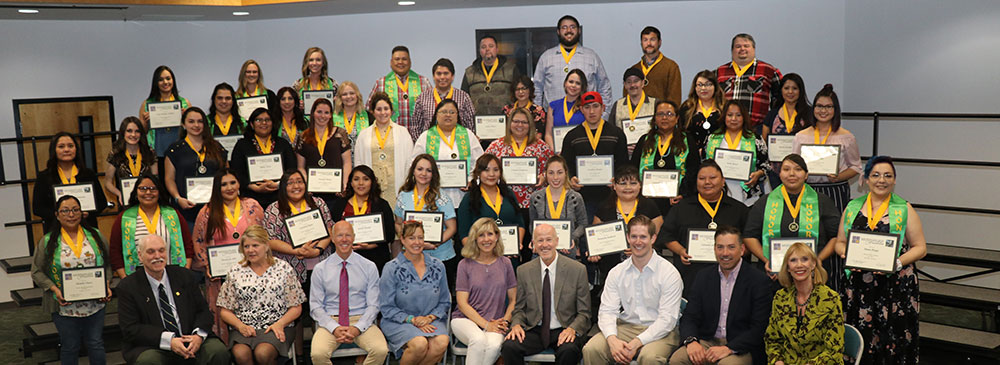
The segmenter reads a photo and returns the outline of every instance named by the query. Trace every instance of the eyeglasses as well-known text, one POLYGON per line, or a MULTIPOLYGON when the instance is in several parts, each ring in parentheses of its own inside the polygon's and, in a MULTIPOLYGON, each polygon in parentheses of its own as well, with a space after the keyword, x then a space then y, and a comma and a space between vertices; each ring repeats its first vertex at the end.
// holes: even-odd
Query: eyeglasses
POLYGON ((519 87, 515 88, 515 91, 521 92, 519 91, 528 91, 531 89, 521 86, 523 87, 519 87))
POLYGON ((709 88, 714 87, 714 84, 708 83, 697 83, 696 86, 696 88, 709 88))
POLYGON ((269 122, 273 121, 269 118, 258 118, 254 119, 254 122, 269 122))
POLYGON ((654 116, 661 118, 672 117, 677 116, 677 114, 673 112, 659 112, 654 114, 656 115, 654 116))
POLYGON ((835 109, 834 105, 820 105, 816 104, 818 105, 814 105, 814 109, 831 110, 835 109))
POLYGON ((577 25, 563 25, 558 28, 561 30, 574 30, 578 29, 577 25))
POLYGON ((439 110, 438 113, 444 115, 455 115, 459 112, 456 110, 439 110))
POLYGON ((882 174, 876 173, 871 173, 868 178, 870 180, 876 180, 882 178, 886 180, 890 180, 894 179, 895 176, 891 173, 882 174))
POLYGON ((58 212, 63 215, 74 215, 82 213, 80 208, 73 208, 71 209, 60 209, 58 212))
POLYGON ((139 186, 135 188, 139 190, 139 191, 150 192, 159 190, 156 188, 158 187, 153 186, 139 186))
POLYGON ((300 179, 295 179, 297 180, 288 180, 287 184, 290 185, 305 185, 305 183, 304 181, 300 179))

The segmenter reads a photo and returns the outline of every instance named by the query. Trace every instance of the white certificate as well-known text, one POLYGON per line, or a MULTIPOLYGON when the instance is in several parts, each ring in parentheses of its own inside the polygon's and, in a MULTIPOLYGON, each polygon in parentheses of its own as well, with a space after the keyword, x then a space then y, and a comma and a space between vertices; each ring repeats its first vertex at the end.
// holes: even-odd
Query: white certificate
POLYGON ((642 178, 642 195, 646 197, 651 197, 668 198, 678 196, 678 189, 680 181, 679 175, 679 171, 675 170, 644 170, 642 178))
POLYGON ((720 165, 724 179, 743 181, 748 181, 753 168, 752 163, 754 152, 717 148, 715 152, 714 160, 720 165))
POLYGON ((291 238, 293 247, 299 247, 314 240, 326 238, 329 234, 325 223, 319 210, 313 209, 290 217, 285 218, 285 224, 291 238))
POLYGON ((598 155, 594 156, 576 156, 577 177, 580 185, 607 185, 611 184, 613 178, 614 164, 614 160, 612 155, 598 155))
POLYGON ((626 237, 624 221, 619 220, 612 222, 594 225, 585 228, 585 232, 590 256, 600 256, 608 254, 621 252, 627 249, 628 246, 626 237))
POLYGON ((688 243, 687 252, 690 257, 688 261, 697 262, 717 262, 714 251, 715 240, 714 240, 715 230, 703 229, 692 229, 688 229, 688 243))
POLYGON ((185 183, 186 187, 185 196, 190 202, 197 204, 204 204, 209 202, 212 192, 213 183, 214 177, 187 177, 185 183))
POLYGON ((500 242, 502 242, 504 255, 519 255, 519 249, 518 226, 514 225, 503 225, 499 226, 500 234, 500 242))
POLYGON ((77 184, 57 185, 53 187, 55 194, 55 200, 58 201, 62 196, 69 195, 76 197, 80 202, 81 207, 79 208, 83 211, 96 211, 96 202, 92 184, 88 183, 83 183, 81 184, 77 184))
POLYGON ((231 160, 231 156, 237 142, 244 137, 241 135, 236 135, 232 136, 225 136, 213 137, 227 152, 226 160, 228 161, 231 160))
POLYGON ((265 94, 260 96, 243 98, 238 98, 236 101, 240 117, 245 120, 248 124, 252 124, 253 121, 249 119, 252 113, 258 108, 263 108, 267 109, 267 98, 265 94))
POLYGON ((238 264, 242 257, 239 251, 239 243, 225 245, 213 246, 207 246, 209 273, 210 277, 225 277, 230 269, 232 267, 238 264))
POLYGON ((304 90, 302 93, 302 99, 304 108, 304 112, 307 116, 311 113, 313 104, 316 100, 321 99, 325 99, 333 103, 334 92, 331 90, 318 90, 314 91, 304 90))
POLYGON ((133 190, 135 189, 138 178, 122 178, 119 182, 119 189, 121 193, 121 200, 123 205, 127 205, 130 198, 133 190))
POLYGON ((839 165, 841 146, 836 145, 804 144, 800 146, 801 148, 801 155, 805 161, 809 171, 809 175, 820 175, 837 174, 840 172, 839 165))
POLYGON ((774 162, 780 162, 788 155, 794 152, 793 147, 795 135, 768 135, 768 149, 769 161, 774 162))
POLYGON ((563 144, 563 141, 567 133, 571 130, 577 126, 573 125, 571 126, 567 126, 553 127, 553 134, 554 152, 557 154, 561 153, 561 149, 563 144))
POLYGON ((484 115, 475 117, 475 133, 480 140, 500 139, 506 136, 506 116, 502 115, 484 115))
POLYGON ((342 179, 342 168, 308 168, 307 190, 312 193, 338 193, 342 191, 343 180, 342 179))
POLYGON ((809 247, 809 249, 815 252, 816 242, 816 238, 796 237, 778 237, 770 239, 769 248, 769 258, 771 273, 777 274, 780 270, 784 262, 785 253, 793 244, 801 242, 809 247))
POLYGON ((249 177, 251 182, 257 182, 267 180, 277 181, 281 179, 283 172, 282 158, 280 154, 268 154, 256 156, 247 157, 249 177))
POLYGON ((539 219, 533 221, 533 230, 542 224, 547 224, 553 227, 555 230, 558 241, 556 248, 560 250, 567 250, 572 248, 572 224, 570 220, 549 220, 539 219))
POLYGON ((898 247, 900 243, 900 236, 896 234, 849 230, 844 268, 852 268, 875 272, 890 273, 895 272, 898 247))
POLYGON ((415 220, 422 222, 424 234, 424 238, 425 242, 438 243, 442 242, 444 227, 444 213, 440 212, 428 212, 408 210, 404 212, 404 221, 415 220))
POLYGON ((622 120, 623 131, 626 136, 628 144, 636 144, 640 138, 642 136, 648 133, 651 128, 650 124, 653 116, 648 116, 650 117, 636 118, 635 120, 627 119, 622 120))
POLYGON ((67 302, 71 302, 89 300, 104 298, 107 296, 107 278, 103 267, 91 267, 89 268, 67 269, 62 269, 62 286, 61 290, 64 298, 67 302))
POLYGON ((468 186, 468 164, 466 160, 437 160, 440 178, 440 188, 460 188, 468 186))
POLYGON ((354 243, 364 243, 381 242, 385 241, 385 236, 383 228, 383 220, 381 214, 369 214, 344 218, 352 225, 355 235, 355 239, 354 243))
POLYGON ((149 128, 152 129, 158 128, 177 127, 181 125, 181 122, 183 110, 180 101, 171 101, 169 102, 159 102, 147 103, 147 108, 149 115, 149 128))
POLYGON ((503 175, 507 184, 522 185, 537 185, 538 166, 536 157, 527 156, 529 157, 502 157, 503 175))

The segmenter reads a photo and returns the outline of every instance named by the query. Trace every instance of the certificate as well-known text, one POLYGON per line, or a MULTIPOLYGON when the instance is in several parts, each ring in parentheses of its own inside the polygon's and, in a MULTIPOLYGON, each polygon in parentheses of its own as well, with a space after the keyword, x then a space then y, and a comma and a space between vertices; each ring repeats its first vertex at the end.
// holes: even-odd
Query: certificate
POLYGON ((848 242, 846 249, 845 268, 851 268, 886 273, 894 273, 900 239, 898 234, 850 230, 847 238, 848 242))
POLYGON ((107 280, 103 267, 92 267, 88 268, 68 269, 62 269, 62 286, 61 290, 64 298, 67 302, 71 302, 98 299, 107 297, 107 280))
POLYGON ((477 137, 481 140, 499 139, 505 137, 506 133, 506 116, 502 115, 484 115, 475 117, 475 130, 477 137))
POLYGON ((794 135, 768 135, 768 153, 770 162, 780 162, 788 155, 794 152, 793 147, 794 135))
POLYGON ((277 181, 281 179, 283 172, 282 158, 280 154, 267 154, 257 156, 247 157, 249 177, 251 182, 257 182, 267 180, 277 181))
POLYGON ((188 177, 185 184, 186 188, 185 193, 185 197, 193 203, 198 204, 204 204, 209 202, 212 192, 213 183, 214 177, 188 177))
POLYGON ((636 118, 635 120, 627 119, 622 120, 622 127, 629 145, 636 144, 640 138, 642 136, 648 133, 651 128, 650 124, 653 116, 648 116, 650 117, 636 118))
POLYGON ((753 156, 754 152, 717 148, 715 152, 714 160, 720 165, 722 172, 724 178, 730 180, 749 181, 753 166, 752 165, 753 156))
POLYGON ((228 161, 231 160, 231 156, 237 142, 244 137, 241 135, 236 135, 232 136, 223 136, 215 137, 213 138, 221 144, 221 145, 227 152, 226 160, 228 161))
POLYGON ((809 175, 820 175, 837 174, 840 172, 839 167, 841 145, 802 144, 801 147, 801 155, 805 161, 809 171, 809 175))
POLYGON ((428 212, 408 210, 404 212, 404 221, 414 220, 422 222, 425 242, 438 243, 442 242, 444 229, 444 212, 428 212))
POLYGON ((381 214, 369 214, 344 218, 352 225, 355 235, 355 244, 360 243, 366 243, 381 242, 385 241, 385 236, 383 228, 383 220, 381 214))
POLYGON ((602 186, 611 184, 613 178, 614 160, 612 155, 599 155, 595 156, 576 156, 577 177, 580 185, 600 185, 602 186))
POLYGON ((440 178, 440 188, 460 188, 468 186, 468 162, 465 160, 437 160, 440 178))
POLYGON ((124 178, 119 180, 119 189, 121 193, 121 198, 123 205, 127 205, 132 192, 135 188, 138 178, 124 178))
POLYGON ((68 195, 76 197, 80 202, 81 207, 79 208, 83 211, 96 211, 96 202, 92 183, 83 183, 78 184, 57 185, 53 187, 55 199, 57 201, 62 197, 68 195))
POLYGON ((258 108, 262 108, 267 109, 267 98, 265 94, 260 96, 235 99, 236 101, 240 117, 248 124, 252 124, 253 121, 250 120, 250 115, 258 108))
POLYGON ((284 219, 291 241, 292 246, 297 248, 311 241, 326 238, 329 234, 325 223, 319 210, 313 209, 284 219))
POLYGON ((503 248, 503 253, 505 256, 510 255, 519 255, 519 249, 518 226, 514 225, 503 225, 499 226, 500 234, 500 242, 502 242, 503 248))
POLYGON ((777 237, 770 239, 769 250, 769 258, 771 273, 777 274, 780 270, 784 262, 785 252, 795 243, 801 242, 809 247, 809 249, 815 252, 816 242, 816 238, 796 237, 777 237))
POLYGON ((242 255, 239 251, 239 243, 225 245, 213 246, 207 246, 209 273, 210 277, 225 277, 231 267, 237 265, 242 258, 242 255))
POLYGON ((147 103, 147 110, 149 114, 149 129, 161 128, 176 127, 181 125, 182 114, 181 101, 170 101, 168 102, 159 102, 147 103))
POLYGON ((600 256, 613 253, 621 252, 627 249, 627 244, 624 221, 619 220, 612 222, 594 225, 585 228, 585 232, 590 256, 600 256))
POLYGON ((338 193, 342 191, 343 180, 342 179, 342 168, 308 168, 307 190, 311 193, 338 193))
POLYGON ((537 184, 538 171, 537 168, 538 166, 536 157, 527 156, 529 157, 502 157, 503 175, 507 184, 522 185, 533 185, 537 184))
POLYGON ((555 249, 564 250, 572 249, 572 224, 570 220, 549 220, 539 219, 533 221, 533 230, 542 224, 548 224, 554 228, 558 239, 558 243, 555 249))
POLYGON ((330 90, 318 90, 314 91, 306 90, 302 90, 302 99, 304 108, 304 112, 306 115, 310 115, 312 110, 313 103, 319 99, 325 99, 333 103, 334 91, 330 90))
POLYGON ((561 153, 561 149, 563 144, 563 141, 567 133, 571 130, 577 126, 573 125, 571 126, 567 126, 553 127, 553 140, 555 153, 557 154, 561 153))
POLYGON ((675 170, 644 170, 642 178, 642 196, 649 197, 668 198, 678 196, 678 187, 680 182, 679 171, 675 170))
POLYGON ((694 229, 692 228, 688 230, 688 243, 687 252, 690 257, 688 261, 697 262, 717 262, 714 250, 715 242, 714 238, 716 231, 707 229, 694 229))

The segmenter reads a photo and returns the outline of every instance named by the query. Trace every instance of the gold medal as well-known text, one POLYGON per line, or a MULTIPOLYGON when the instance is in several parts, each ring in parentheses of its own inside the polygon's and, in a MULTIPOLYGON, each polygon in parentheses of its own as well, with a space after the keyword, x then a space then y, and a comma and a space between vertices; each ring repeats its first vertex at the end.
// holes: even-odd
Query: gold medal
POLYGON ((198 169, 199 174, 205 174, 207 171, 207 167, 203 164, 199 166, 198 169))
POLYGON ((491 86, 490 85, 486 85, 484 88, 485 91, 488 92, 491 90, 491 86))
POLYGON ((666 163, 665 160, 663 160, 662 158, 658 160, 657 165, 659 167, 665 167, 666 163))
POLYGON ((568 66, 566 67, 564 67, 564 72, 567 73, 569 72, 569 70, 568 66))
POLYGON ((713 221, 708 224, 708 229, 714 230, 718 228, 718 224, 715 222, 713 221))
POLYGON ((320 160, 319 158, 318 164, 320 167, 324 167, 326 166, 326 162, 325 159, 321 158, 320 160))
POLYGON ((799 228, 799 224, 795 221, 794 221, 790 223, 788 227, 791 232, 798 232, 799 228))
POLYGON ((239 234, 238 232, 234 232, 232 236, 233 236, 233 239, 237 239, 239 238, 239 234))
POLYGON ((387 159, 387 155, 384 153, 380 153, 379 155, 379 159, 381 160, 385 160, 387 159))
POLYGON ((452 153, 451 156, 452 159, 457 159, 458 155, 456 153, 452 153))

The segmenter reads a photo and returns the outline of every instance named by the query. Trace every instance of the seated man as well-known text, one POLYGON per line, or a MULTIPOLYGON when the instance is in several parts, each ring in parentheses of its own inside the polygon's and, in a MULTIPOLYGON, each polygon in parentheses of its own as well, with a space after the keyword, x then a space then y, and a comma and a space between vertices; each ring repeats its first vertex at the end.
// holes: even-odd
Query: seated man
POLYGON ((383 364, 389 350, 383 333, 374 323, 378 314, 379 277, 376 265, 371 261, 353 251, 355 235, 351 223, 342 220, 333 226, 333 242, 336 252, 317 265, 313 270, 310 287, 310 315, 318 325, 312 339, 311 354, 312 364, 331 364, 331 354, 342 344, 355 344, 360 348, 368 352, 364 365, 383 364))
POLYGON ((538 257, 517 268, 517 291, 516 302, 510 323, 511 327, 501 350, 505 365, 524 365, 524 356, 538 353, 548 348, 555 348, 556 363, 563 365, 578 364, 581 357, 581 348, 585 341, 582 337, 590 329, 590 296, 586 270, 581 263, 560 256, 557 251, 558 239, 554 227, 542 223, 534 229, 533 248, 538 257))
POLYGON ((701 270, 696 276, 689 300, 680 322, 680 337, 684 339, 682 346, 670 357, 670 364, 766 364, 763 348, 763 338, 770 314, 772 294, 769 278, 762 272, 741 261, 745 251, 740 232, 736 227, 723 225, 716 231, 714 251, 718 264, 701 270))
POLYGON ((222 365, 230 363, 230 355, 225 345, 211 332, 213 316, 199 287, 199 281, 195 273, 182 267, 167 265, 167 248, 162 238, 156 235, 147 235, 138 242, 138 254, 144 270, 139 270, 121 280, 118 286, 119 320, 123 337, 122 349, 125 360, 130 364, 171 364, 188 362, 199 364, 213 364, 222 365))
POLYGON ((655 226, 650 218, 643 215, 637 215, 628 222, 628 242, 631 249, 631 256, 610 270, 604 285, 598 317, 599 334, 592 337, 583 349, 585 364, 629 363, 638 354, 638 364, 664 364, 677 346, 679 339, 675 330, 680 312, 680 304, 683 282, 675 267, 653 251, 652 246, 656 239, 655 226))

